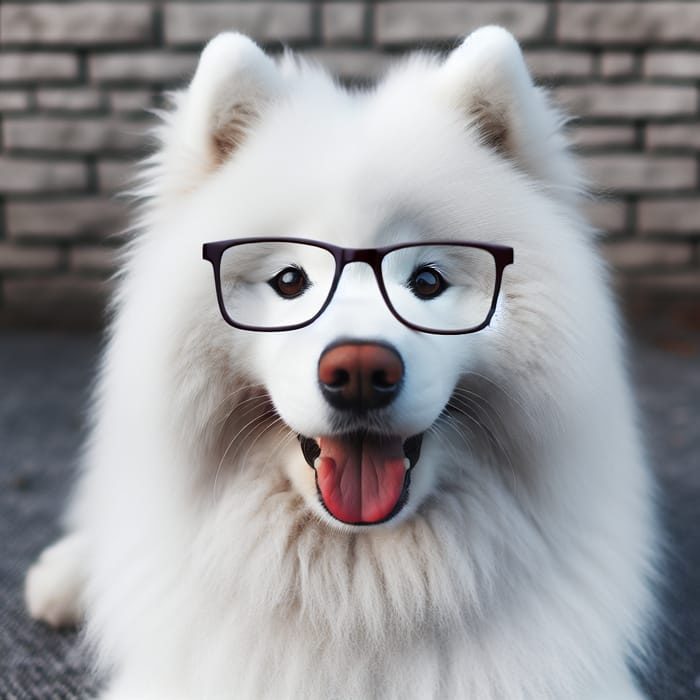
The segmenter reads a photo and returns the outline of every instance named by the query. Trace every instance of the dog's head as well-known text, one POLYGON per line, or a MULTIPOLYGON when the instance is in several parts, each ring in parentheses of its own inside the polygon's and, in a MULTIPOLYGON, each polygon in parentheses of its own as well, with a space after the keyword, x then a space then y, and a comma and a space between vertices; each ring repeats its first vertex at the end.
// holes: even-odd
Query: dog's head
POLYGON ((558 251, 556 236, 573 238, 570 206, 578 180, 559 131, 560 119, 532 83, 515 40, 503 29, 491 27, 476 32, 446 58, 417 55, 398 65, 375 89, 363 91, 341 88, 321 70, 288 55, 276 63, 246 37, 222 34, 207 45, 190 88, 180 96, 155 167, 150 245, 159 250, 166 276, 181 275, 182 287, 170 292, 184 349, 177 352, 179 400, 190 405, 187 430, 196 433, 193 422, 224 464, 229 453, 244 459, 253 451, 270 451, 269 465, 282 462, 289 481, 315 513, 333 525, 362 526, 408 519, 482 444, 497 449, 509 440, 507 395, 515 400, 546 376, 544 352, 554 354, 567 329, 559 307, 577 295, 577 244, 558 251), (233 240, 237 245, 208 251, 219 278, 220 310, 210 267, 200 260, 202 243, 233 240), (174 253, 161 252, 168 236, 174 253), (460 247, 465 242, 478 242, 485 247, 460 247))

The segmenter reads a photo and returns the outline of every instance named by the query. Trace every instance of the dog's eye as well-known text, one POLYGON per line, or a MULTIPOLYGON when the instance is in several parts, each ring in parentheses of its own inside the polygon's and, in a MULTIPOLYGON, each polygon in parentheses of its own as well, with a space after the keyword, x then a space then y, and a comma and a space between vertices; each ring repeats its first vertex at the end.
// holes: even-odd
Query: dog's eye
POLYGON ((278 295, 284 298, 291 299, 299 296, 308 288, 309 284, 308 278, 302 269, 290 266, 284 269, 268 281, 270 285, 278 295))
POLYGON ((416 269, 409 280, 408 285, 412 292, 420 299, 431 299, 436 297, 443 293, 448 286, 446 281, 437 270, 431 267, 426 266, 416 269))

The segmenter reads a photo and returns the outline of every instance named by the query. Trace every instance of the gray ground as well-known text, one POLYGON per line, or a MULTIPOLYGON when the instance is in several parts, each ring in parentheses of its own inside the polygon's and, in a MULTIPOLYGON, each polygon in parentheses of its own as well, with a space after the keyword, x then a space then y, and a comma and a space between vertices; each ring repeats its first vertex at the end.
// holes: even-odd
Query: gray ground
MULTIPOLYGON (((29 562, 59 533, 58 518, 71 481, 84 422, 85 400, 94 371, 99 343, 96 336, 0 333, 0 700, 83 698, 94 685, 87 679, 85 658, 75 632, 55 632, 26 618, 21 599, 21 580, 29 562)), ((632 351, 632 368, 653 460, 662 484, 662 503, 672 546, 672 558, 668 566, 668 628, 657 636, 656 664, 647 681, 656 700, 683 700, 700 697, 700 359, 695 349, 700 345, 695 338, 692 343, 678 346, 675 354, 639 342, 632 351)))

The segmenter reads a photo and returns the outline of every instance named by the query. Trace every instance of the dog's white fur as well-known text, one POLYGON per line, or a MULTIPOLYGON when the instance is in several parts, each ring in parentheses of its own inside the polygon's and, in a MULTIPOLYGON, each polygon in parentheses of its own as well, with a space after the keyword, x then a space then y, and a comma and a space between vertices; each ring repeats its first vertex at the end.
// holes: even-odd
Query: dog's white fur
POLYGON ((319 69, 288 54, 276 63, 240 34, 222 34, 207 45, 195 76, 161 129, 162 149, 147 167, 142 193, 148 199, 123 269, 95 404, 95 423, 65 541, 39 560, 27 577, 27 599, 31 615, 57 625, 86 609, 87 633, 111 682, 103 697, 118 700, 469 698, 475 700, 639 700, 626 660, 639 653, 654 608, 651 583, 656 546, 651 479, 640 449, 616 319, 591 231, 578 211, 581 182, 561 131, 562 119, 531 81, 517 44, 505 30, 489 26, 474 33, 445 59, 419 54, 399 63, 373 91, 346 91, 319 69), (313 325, 295 332, 259 334, 233 330, 218 315, 210 266, 200 258, 203 241, 255 235, 302 236, 360 248, 395 238, 480 240, 514 246, 515 264, 507 268, 496 314, 489 328, 464 337, 412 333, 389 314, 365 265, 347 267, 333 303, 313 325), (319 505, 313 478, 294 436, 327 432, 331 413, 319 391, 315 374, 320 352, 340 336, 391 342, 405 359, 405 387, 383 418, 396 435, 427 431, 408 502, 394 521, 370 528, 341 526, 319 505))

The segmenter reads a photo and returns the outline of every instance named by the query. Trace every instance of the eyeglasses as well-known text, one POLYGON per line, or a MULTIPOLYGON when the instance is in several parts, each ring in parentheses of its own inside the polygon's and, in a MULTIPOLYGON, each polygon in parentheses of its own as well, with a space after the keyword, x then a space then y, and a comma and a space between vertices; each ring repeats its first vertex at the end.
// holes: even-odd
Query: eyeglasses
POLYGON ((301 328, 314 322, 330 304, 346 265, 358 262, 370 264, 382 296, 391 313, 410 329, 427 333, 451 335, 477 332, 488 325, 494 313, 504 270, 514 259, 512 247, 472 242, 405 243, 379 248, 351 249, 306 239, 276 238, 246 238, 204 243, 202 256, 213 265, 218 304, 223 318, 235 328, 254 331, 288 331, 301 328))

